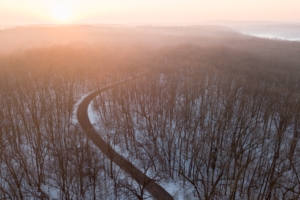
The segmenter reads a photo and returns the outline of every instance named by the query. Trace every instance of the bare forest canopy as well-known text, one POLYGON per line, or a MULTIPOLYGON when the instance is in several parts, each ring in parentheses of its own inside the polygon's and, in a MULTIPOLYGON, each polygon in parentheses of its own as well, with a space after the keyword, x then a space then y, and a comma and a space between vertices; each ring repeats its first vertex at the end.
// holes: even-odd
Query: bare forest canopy
POLYGON ((236 36, 231 30, 226 28, 205 26, 201 27, 124 27, 98 26, 77 26, 63 26, 59 27, 55 26, 51 27, 20 27, 9 29, 0 30, 0 53, 9 53, 20 50, 24 50, 32 48, 59 45, 63 45, 73 43, 88 44, 93 46, 109 44, 113 44, 116 46, 120 43, 124 45, 133 45, 142 44, 155 47, 168 44, 177 44, 196 41, 200 37, 218 37, 222 35, 229 37, 236 36))
MULTIPOLYGON (((222 26, 202 25, 204 26, 163 27, 141 26, 137 27, 109 26, 75 25, 71 26, 49 26, 43 27, 39 26, 23 27, 19 27, 8 29, 0 30, 0 53, 5 55, 34 48, 39 48, 50 47, 56 45, 63 45, 74 44, 81 46, 97 47, 110 46, 121 48, 129 46, 134 47, 139 46, 143 46, 155 48, 163 47, 169 45, 178 45, 187 43, 202 46, 210 46, 214 45, 231 47, 240 50, 254 52, 263 56, 280 56, 284 58, 289 57, 293 57, 299 53, 299 42, 294 42, 275 40, 270 40, 257 38, 240 34, 233 29, 222 26)), ((257 30, 249 25, 237 30, 242 31, 245 29, 251 32, 257 30)), ((260 26, 266 29, 270 29, 270 26, 260 26)))
POLYGON ((72 26, 68 27, 22 27, 0 31, 0 146, 0 199, 108 199, 143 199, 150 196, 145 189, 147 183, 139 184, 125 174, 97 149, 85 136, 74 115, 76 103, 83 95, 119 81, 129 79, 144 72, 148 74, 127 84, 108 90, 97 97, 91 104, 96 121, 94 126, 107 142, 142 171, 164 187, 175 182, 180 185, 182 193, 170 193, 177 199, 298 199, 300 194, 300 57, 300 42, 260 39, 239 34, 227 28, 211 26, 191 27, 134 27, 72 26))

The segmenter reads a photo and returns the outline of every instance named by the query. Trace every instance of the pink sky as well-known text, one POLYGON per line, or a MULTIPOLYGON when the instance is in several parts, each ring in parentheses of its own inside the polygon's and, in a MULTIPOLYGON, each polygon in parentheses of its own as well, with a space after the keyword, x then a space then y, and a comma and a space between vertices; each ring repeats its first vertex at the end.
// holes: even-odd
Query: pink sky
POLYGON ((217 0, 168 0, 164 1, 152 0, 83 0, 54 0, 50 1, 36 0, 0 0, 0 23, 5 24, 19 24, 42 23, 106 23, 129 24, 196 24, 208 20, 224 20, 247 21, 272 21, 295 22, 300 22, 300 0, 217 0))

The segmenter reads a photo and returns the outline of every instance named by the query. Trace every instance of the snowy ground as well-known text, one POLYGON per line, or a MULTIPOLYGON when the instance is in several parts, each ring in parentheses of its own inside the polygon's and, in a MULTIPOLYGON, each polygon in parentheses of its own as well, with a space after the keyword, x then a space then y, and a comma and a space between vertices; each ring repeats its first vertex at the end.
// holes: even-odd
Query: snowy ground
MULTIPOLYGON (((187 199, 188 196, 190 198, 188 199, 193 199, 193 186, 189 183, 182 180, 174 180, 169 177, 165 174, 163 174, 160 178, 159 184, 169 193, 177 200, 182 200, 187 199)), ((121 144, 113 144, 115 151, 121 155, 126 158, 134 165, 138 168, 142 165, 140 160, 135 158, 131 156, 133 154, 126 150, 126 148, 121 144)), ((90 121, 94 128, 100 132, 101 128, 99 123, 100 119, 96 112, 94 111, 92 107, 92 103, 91 103, 88 108, 88 113, 90 121)), ((154 175, 158 173, 157 172, 153 172, 151 169, 147 171, 146 175, 151 178, 156 176, 154 175)), ((105 140, 105 136, 101 136, 104 138, 105 140)))
MULTIPOLYGON (((193 186, 188 183, 188 182, 183 183, 185 182, 182 180, 174 180, 170 178, 166 175, 161 175, 160 178, 159 184, 177 200, 183 200, 187 198, 187 197, 191 197, 188 199, 193 199, 192 191, 193 193, 193 186)), ((115 150, 115 151, 132 162, 135 166, 141 166, 140 163, 141 161, 132 157, 130 152, 126 151, 126 149, 120 144, 116 144, 115 146, 114 144, 115 150)), ((100 130, 99 123, 100 119, 98 114, 94 110, 91 102, 88 107, 88 113, 89 119, 92 125, 94 126, 95 130, 100 130)), ((78 107, 83 100, 94 91, 92 91, 81 96, 77 101, 74 106, 73 111, 72 121, 75 125, 76 124, 78 123, 77 116, 76 112, 77 114, 78 107)), ((146 174, 150 177, 154 177, 156 172, 149 170, 146 174)), ((126 175, 121 173, 121 177, 125 177, 126 175)))
POLYGON ((294 41, 299 41, 300 43, 300 38, 292 38, 281 36, 277 36, 272 34, 264 33, 257 34, 255 33, 243 33, 244 35, 248 35, 260 38, 264 38, 268 39, 279 40, 294 41))

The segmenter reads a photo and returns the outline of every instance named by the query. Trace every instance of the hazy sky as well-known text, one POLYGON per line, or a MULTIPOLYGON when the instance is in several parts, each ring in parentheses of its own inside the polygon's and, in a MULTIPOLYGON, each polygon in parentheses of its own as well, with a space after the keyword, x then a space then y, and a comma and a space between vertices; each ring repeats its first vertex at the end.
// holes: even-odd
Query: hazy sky
POLYGON ((171 0, 99 0, 51 0, 47 1, 39 0, 0 0, 0 23, 9 24, 50 23, 106 23, 129 24, 196 24, 202 21, 209 20, 268 21, 285 21, 300 22, 300 0, 171 0))

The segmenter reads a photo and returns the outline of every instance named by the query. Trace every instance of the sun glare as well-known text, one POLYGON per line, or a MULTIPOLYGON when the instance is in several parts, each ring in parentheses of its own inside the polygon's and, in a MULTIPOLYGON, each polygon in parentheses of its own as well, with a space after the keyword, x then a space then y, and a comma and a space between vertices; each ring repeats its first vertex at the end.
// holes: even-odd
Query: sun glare
POLYGON ((62 4, 58 4, 60 5, 55 5, 52 12, 54 20, 61 23, 70 22, 72 17, 71 9, 66 6, 62 4))

